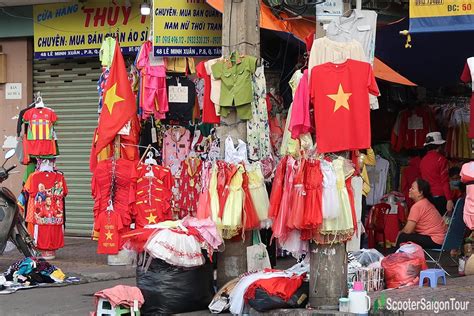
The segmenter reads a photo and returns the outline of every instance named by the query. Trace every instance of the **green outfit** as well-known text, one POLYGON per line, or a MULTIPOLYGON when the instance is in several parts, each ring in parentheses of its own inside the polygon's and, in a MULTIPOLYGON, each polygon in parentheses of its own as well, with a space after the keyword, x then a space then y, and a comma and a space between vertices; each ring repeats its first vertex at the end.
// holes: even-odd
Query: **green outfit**
POLYGON ((214 64, 211 69, 214 78, 222 80, 220 100, 220 115, 226 117, 230 112, 230 107, 235 107, 237 111, 237 115, 241 119, 247 120, 252 118, 252 114, 251 103, 253 100, 252 75, 256 72, 256 58, 252 56, 243 56, 233 51, 229 59, 225 59, 214 64))
POLYGON ((113 58, 115 49, 116 41, 115 39, 111 37, 107 37, 103 42, 99 52, 99 58, 103 67, 110 67, 112 63, 113 58))

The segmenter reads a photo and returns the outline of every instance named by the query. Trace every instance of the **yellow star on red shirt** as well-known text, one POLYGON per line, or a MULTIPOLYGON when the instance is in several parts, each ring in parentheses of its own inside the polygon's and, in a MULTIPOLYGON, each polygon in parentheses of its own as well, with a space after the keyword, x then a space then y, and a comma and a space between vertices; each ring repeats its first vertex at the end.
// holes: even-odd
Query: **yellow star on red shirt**
POLYGON ((154 216, 151 212, 148 217, 145 218, 148 220, 148 224, 156 223, 156 220, 157 216, 154 216))
POLYGON ((109 230, 105 233, 106 237, 106 240, 112 240, 113 233, 109 230))
POLYGON ((112 114, 113 108, 115 104, 116 103, 124 100, 122 97, 118 96, 116 92, 117 84, 116 82, 110 89, 108 89, 106 93, 104 102, 108 109, 110 114, 112 114))
POLYGON ((334 110, 335 113, 340 107, 343 107, 350 111, 349 102, 348 104, 349 97, 353 94, 351 93, 345 93, 343 89, 342 84, 339 84, 339 86, 337 94, 332 94, 326 95, 330 98, 335 101, 334 110))

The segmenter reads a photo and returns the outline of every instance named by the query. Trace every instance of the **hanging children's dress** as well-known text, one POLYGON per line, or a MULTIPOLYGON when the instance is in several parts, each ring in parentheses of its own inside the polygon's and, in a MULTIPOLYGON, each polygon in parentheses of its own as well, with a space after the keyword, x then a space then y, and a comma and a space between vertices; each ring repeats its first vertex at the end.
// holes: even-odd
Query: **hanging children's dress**
POLYGON ((306 160, 302 159, 297 162, 297 166, 292 188, 291 197, 290 215, 287 222, 287 227, 291 229, 302 229, 303 225, 303 221, 305 218, 305 203, 307 195, 305 191, 305 174, 306 160))
POLYGON ((296 161, 293 157, 289 156, 286 163, 285 180, 283 186, 283 192, 281 200, 280 209, 277 216, 274 221, 273 226, 273 238, 279 238, 285 240, 288 231, 287 227, 287 223, 290 211, 291 201, 291 191, 293 184, 295 169, 295 165, 296 161))
POLYGON ((217 163, 213 163, 212 166, 210 173, 209 187, 210 203, 210 210, 212 218, 212 219, 216 224, 218 227, 220 223, 219 212, 220 207, 219 200, 219 196, 217 188, 218 167, 217 163))
POLYGON ((261 165, 259 162, 255 162, 246 166, 247 173, 249 180, 249 186, 251 197, 254 202, 258 217, 261 222, 268 220, 269 203, 269 199, 267 191, 265 185, 264 181, 264 177, 261 169, 261 165))
POLYGON ((229 194, 225 202, 225 204, 222 219, 223 237, 227 239, 231 238, 237 235, 240 228, 242 228, 242 214, 244 198, 244 195, 242 187, 244 168, 242 165, 238 165, 235 174, 233 175, 229 184, 229 194))
POLYGON ((323 185, 322 208, 322 213, 323 219, 332 219, 337 217, 340 213, 340 209, 341 207, 336 184, 337 181, 335 171, 332 164, 322 159, 321 164, 321 168, 323 175, 323 185))
POLYGON ((179 212, 178 216, 181 219, 188 215, 192 216, 196 216, 197 207, 201 185, 201 177, 202 163, 200 159, 189 157, 182 162, 179 174, 177 174, 178 180, 177 180, 180 193, 180 197, 175 204, 179 212))
POLYGON ((256 211, 254 202, 250 193, 249 186, 249 179, 248 174, 244 171, 242 174, 243 180, 242 185, 242 189, 244 193, 243 216, 243 220, 242 225, 244 230, 251 230, 256 229, 260 227, 260 221, 256 211))
POLYGON ((306 194, 304 218, 302 227, 305 229, 315 229, 319 227, 322 223, 322 189, 323 175, 321 171, 319 159, 313 161, 307 161, 306 166, 304 184, 305 194, 306 194))
POLYGON ((212 168, 212 162, 204 162, 201 174, 201 185, 198 202, 197 207, 197 212, 196 217, 199 219, 204 219, 208 218, 212 216, 210 194, 210 180, 212 168))
POLYGON ((345 176, 343 167, 344 163, 344 158, 340 157, 332 161, 336 175, 336 182, 338 197, 340 204, 339 214, 336 218, 328 219, 324 219, 321 230, 321 234, 329 234, 347 236, 350 238, 353 232, 352 210, 348 192, 346 186, 345 176))

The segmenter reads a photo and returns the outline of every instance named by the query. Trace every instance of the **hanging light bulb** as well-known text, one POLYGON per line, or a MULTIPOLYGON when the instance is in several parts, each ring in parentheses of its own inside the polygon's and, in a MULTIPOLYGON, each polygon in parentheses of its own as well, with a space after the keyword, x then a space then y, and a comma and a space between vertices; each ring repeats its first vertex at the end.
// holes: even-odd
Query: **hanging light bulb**
POLYGON ((151 11, 151 9, 150 5, 146 2, 142 3, 140 9, 141 15, 146 15, 144 16, 150 15, 151 11))

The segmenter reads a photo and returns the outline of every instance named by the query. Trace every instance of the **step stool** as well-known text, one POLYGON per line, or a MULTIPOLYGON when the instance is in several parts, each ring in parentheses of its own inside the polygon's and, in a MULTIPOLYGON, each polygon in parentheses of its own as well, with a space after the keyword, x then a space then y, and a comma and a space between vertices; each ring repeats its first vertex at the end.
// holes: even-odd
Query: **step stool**
POLYGON ((426 278, 428 278, 430 283, 430 287, 432 288, 436 288, 437 287, 438 279, 441 277, 443 280, 443 284, 446 285, 446 275, 444 270, 440 269, 427 269, 420 272, 419 285, 419 287, 423 287, 425 277, 426 278))
POLYGON ((100 298, 97 305, 97 316, 132 316, 130 315, 140 316, 140 312, 139 311, 133 312, 133 307, 131 308, 126 307, 122 306, 116 306, 114 309, 111 304, 108 300, 101 298, 100 298))

